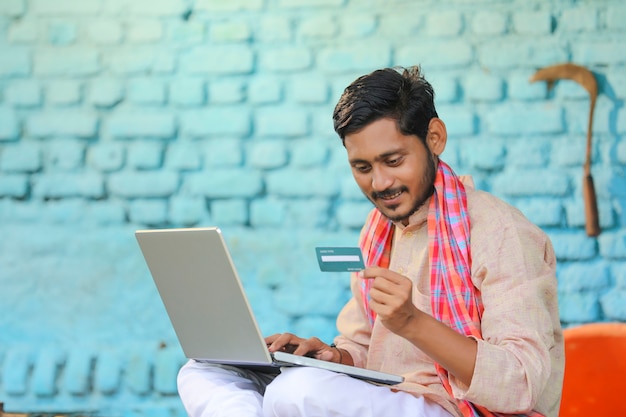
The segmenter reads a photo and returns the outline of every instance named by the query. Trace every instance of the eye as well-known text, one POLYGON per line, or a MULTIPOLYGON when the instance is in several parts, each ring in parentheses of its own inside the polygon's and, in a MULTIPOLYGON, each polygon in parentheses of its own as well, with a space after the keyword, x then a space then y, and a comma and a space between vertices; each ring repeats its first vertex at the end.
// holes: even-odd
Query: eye
POLYGON ((354 169, 354 170, 360 173, 366 173, 370 171, 371 167, 370 165, 366 164, 356 164, 351 167, 354 169))
POLYGON ((403 159, 401 156, 397 156, 399 157, 395 157, 387 159, 386 162, 387 165, 392 167, 400 165, 403 159))

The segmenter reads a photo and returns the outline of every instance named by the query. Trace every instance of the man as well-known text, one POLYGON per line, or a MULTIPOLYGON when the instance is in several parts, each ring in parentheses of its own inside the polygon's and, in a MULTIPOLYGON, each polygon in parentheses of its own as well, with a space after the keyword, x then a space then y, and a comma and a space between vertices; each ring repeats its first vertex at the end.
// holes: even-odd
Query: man
POLYGON ((244 370, 189 362, 179 373, 179 393, 191 416, 288 416, 479 416, 512 414, 557 417, 564 366, 563 344, 556 295, 555 258, 549 239, 516 209, 490 195, 463 183, 440 158, 448 139, 445 125, 435 112, 433 88, 421 75, 419 68, 385 69, 360 77, 347 87, 334 110, 334 126, 343 143, 357 184, 374 205, 359 238, 368 268, 351 276, 352 297, 337 318, 338 336, 330 347, 316 338, 304 339, 288 333, 266 338, 270 351, 284 350, 325 360, 403 375, 406 381, 392 388, 374 385, 339 374, 310 368, 289 368, 276 377, 244 370))

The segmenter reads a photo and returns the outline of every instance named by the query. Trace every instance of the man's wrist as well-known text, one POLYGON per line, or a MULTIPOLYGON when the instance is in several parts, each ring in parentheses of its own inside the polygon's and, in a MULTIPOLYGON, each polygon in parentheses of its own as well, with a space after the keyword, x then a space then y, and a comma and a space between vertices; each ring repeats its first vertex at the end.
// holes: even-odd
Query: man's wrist
POLYGON ((343 363, 343 354, 342 350, 337 347, 333 342, 330 346, 332 348, 336 349, 339 354, 339 359, 338 363, 341 364, 343 363))

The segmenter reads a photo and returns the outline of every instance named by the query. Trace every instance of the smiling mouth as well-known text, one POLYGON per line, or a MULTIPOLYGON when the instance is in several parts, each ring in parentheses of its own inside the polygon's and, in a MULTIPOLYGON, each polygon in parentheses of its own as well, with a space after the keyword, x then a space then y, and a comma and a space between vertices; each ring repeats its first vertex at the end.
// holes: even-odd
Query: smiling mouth
POLYGON ((396 198, 401 195, 403 191, 401 190, 399 190, 391 194, 387 194, 381 195, 378 197, 383 200, 392 200, 396 198))

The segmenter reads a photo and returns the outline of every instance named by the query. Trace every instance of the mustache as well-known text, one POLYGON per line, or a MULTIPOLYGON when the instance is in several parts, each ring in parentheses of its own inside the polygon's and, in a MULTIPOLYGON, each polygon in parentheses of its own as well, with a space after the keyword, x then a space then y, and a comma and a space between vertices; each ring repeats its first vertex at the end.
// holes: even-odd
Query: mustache
POLYGON ((384 199, 389 197, 400 192, 404 192, 409 190, 405 187, 398 187, 400 188, 393 189, 389 189, 379 192, 372 192, 370 195, 372 199, 380 199, 378 198, 384 199))

